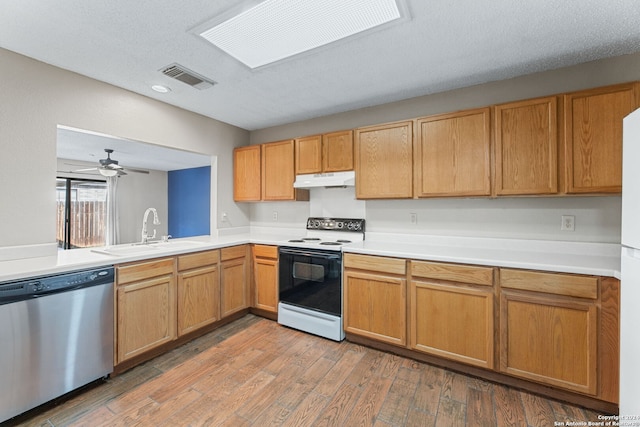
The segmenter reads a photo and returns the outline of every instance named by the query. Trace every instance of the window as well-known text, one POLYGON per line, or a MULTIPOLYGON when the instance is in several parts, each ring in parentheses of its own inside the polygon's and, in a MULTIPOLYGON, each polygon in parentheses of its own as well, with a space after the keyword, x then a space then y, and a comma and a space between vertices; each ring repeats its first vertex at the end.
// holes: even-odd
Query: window
POLYGON ((107 182, 101 181, 66 178, 57 178, 57 235, 58 247, 64 249, 83 248, 105 245, 107 182))

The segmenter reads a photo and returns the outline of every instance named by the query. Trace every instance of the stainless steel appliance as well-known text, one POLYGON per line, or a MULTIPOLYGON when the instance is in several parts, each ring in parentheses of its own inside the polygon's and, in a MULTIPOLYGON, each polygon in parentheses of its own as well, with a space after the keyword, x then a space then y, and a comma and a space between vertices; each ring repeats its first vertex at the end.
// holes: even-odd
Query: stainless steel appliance
POLYGON ((107 375, 113 371, 113 295, 114 267, 101 268, 0 283, 0 422, 8 419, 107 375))
POLYGON ((364 240, 365 219, 315 218, 309 218, 307 222, 307 234, 303 237, 286 242, 279 249, 279 291, 278 320, 280 324, 338 341, 344 340, 342 317, 342 246, 364 240))

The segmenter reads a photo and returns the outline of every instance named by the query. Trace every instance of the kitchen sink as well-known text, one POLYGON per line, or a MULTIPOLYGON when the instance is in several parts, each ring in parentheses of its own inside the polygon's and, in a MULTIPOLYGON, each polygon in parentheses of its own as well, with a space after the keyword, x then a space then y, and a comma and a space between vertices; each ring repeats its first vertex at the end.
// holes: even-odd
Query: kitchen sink
POLYGON ((92 249, 91 251, 97 253, 116 256, 133 255, 146 253, 153 252, 157 252, 160 248, 155 245, 127 244, 125 245, 119 245, 107 247, 97 248, 92 249))
POLYGON ((97 253, 115 256, 125 256, 159 252, 169 250, 176 250, 196 248, 205 245, 201 242, 185 240, 170 240, 165 242, 159 241, 150 242, 145 244, 137 243, 118 245, 107 247, 95 248, 90 251, 97 253))

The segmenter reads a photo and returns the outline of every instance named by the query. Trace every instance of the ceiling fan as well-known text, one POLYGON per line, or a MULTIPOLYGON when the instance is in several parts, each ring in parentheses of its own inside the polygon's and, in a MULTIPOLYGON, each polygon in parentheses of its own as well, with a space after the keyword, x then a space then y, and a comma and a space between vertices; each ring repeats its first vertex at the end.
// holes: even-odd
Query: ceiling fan
POLYGON ((125 171, 139 173, 149 174, 148 170, 125 168, 119 165, 119 161, 115 160, 110 157, 111 153, 113 153, 114 149, 103 149, 107 154, 107 158, 99 160, 99 166, 94 167, 90 168, 86 168, 69 171, 72 173, 80 173, 92 171, 98 171, 102 175, 107 177, 114 176, 119 175, 117 176, 128 175, 125 171))

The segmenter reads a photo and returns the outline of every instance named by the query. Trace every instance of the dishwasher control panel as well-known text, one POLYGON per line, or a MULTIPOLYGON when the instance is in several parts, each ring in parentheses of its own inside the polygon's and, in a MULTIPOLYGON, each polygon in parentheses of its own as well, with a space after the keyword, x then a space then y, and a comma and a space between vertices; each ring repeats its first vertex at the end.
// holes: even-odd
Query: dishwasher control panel
POLYGON ((0 283, 0 305, 33 298, 53 293, 110 283, 114 282, 114 268, 110 266, 96 269, 77 271, 48 276, 43 276, 0 283))

